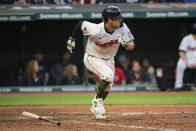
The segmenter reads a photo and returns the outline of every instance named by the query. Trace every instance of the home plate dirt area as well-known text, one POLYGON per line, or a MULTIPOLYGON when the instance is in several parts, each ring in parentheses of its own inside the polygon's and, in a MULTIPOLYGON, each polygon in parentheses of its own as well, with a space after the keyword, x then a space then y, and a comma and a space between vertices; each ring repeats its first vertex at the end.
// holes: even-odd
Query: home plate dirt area
POLYGON ((164 105, 160 106, 154 105, 118 105, 107 105, 105 106, 107 113, 107 120, 96 120, 94 115, 90 112, 89 107, 91 106, 14 106, 0 107, 0 130, 3 131, 64 131, 91 131, 95 130, 102 131, 119 131, 123 130, 138 131, 196 131, 196 105, 164 105), (30 112, 54 120, 62 122, 60 127, 54 124, 39 120, 24 117, 20 114, 24 111, 30 112))

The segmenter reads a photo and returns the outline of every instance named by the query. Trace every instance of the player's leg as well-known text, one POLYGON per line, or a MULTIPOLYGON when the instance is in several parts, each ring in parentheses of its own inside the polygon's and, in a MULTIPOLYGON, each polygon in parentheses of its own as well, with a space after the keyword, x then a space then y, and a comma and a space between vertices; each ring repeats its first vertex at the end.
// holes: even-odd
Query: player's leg
POLYGON ((96 58, 91 56, 88 56, 86 53, 84 59, 84 63, 86 67, 86 68, 98 76, 99 76, 100 80, 98 84, 97 97, 95 98, 106 98, 107 95, 112 85, 112 83, 114 76, 114 70, 115 72, 114 65, 114 61, 113 59, 109 60, 105 60, 96 58))
POLYGON ((180 58, 177 64, 176 71, 176 77, 175 86, 175 90, 181 90, 181 89, 183 85, 183 80, 184 72, 186 68, 186 63, 180 58))
MULTIPOLYGON (((110 89, 111 89, 113 84, 113 79, 111 83, 110 81, 110 83, 106 88, 103 94, 103 100, 105 100, 109 93, 110 89)), ((113 73, 113 77, 114 79, 115 70, 114 59, 110 59, 112 60, 107 61, 107 65, 109 66, 113 73)))
POLYGON ((111 86, 110 87, 112 80, 113 82, 114 73, 113 71, 108 64, 107 61, 90 56, 89 57, 86 53, 84 59, 84 63, 88 70, 89 70, 99 76, 100 80, 100 83, 99 81, 96 97, 92 100, 92 104, 91 111, 95 114, 96 118, 103 119, 105 119, 105 110, 103 105, 103 101, 106 97, 108 94, 109 90, 108 90, 111 86))

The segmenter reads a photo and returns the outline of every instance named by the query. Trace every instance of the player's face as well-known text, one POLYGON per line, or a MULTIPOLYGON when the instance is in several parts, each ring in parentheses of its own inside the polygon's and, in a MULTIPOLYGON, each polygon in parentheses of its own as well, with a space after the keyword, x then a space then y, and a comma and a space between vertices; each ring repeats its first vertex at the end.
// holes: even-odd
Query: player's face
POLYGON ((117 20, 113 20, 112 19, 111 24, 114 28, 119 28, 121 24, 122 20, 123 19, 115 19, 117 20))

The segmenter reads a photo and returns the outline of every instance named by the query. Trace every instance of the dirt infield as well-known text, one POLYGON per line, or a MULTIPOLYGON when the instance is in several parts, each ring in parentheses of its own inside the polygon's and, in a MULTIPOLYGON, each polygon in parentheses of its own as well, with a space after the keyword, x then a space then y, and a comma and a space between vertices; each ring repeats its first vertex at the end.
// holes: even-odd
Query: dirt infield
POLYGON ((89 106, 16 106, 0 107, 0 130, 5 131, 91 131, 95 130, 102 131, 119 131, 123 130, 140 131, 196 131, 196 106, 189 105, 185 106, 169 105, 171 106, 148 106, 120 105, 110 106, 105 106, 107 113, 107 120, 103 121, 95 119, 94 115, 89 111, 89 106), (23 111, 31 112, 55 120, 62 122, 60 127, 44 121, 27 118, 22 116, 21 113, 23 111))

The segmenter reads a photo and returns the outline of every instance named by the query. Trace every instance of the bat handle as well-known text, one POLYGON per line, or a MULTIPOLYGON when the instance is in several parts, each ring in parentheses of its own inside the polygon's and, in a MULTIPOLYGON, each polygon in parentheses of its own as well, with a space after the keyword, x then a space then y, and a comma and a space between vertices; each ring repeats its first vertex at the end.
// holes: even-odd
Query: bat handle
POLYGON ((41 117, 38 118, 41 120, 42 120, 50 122, 56 124, 58 126, 60 126, 60 122, 55 121, 46 119, 41 117))

